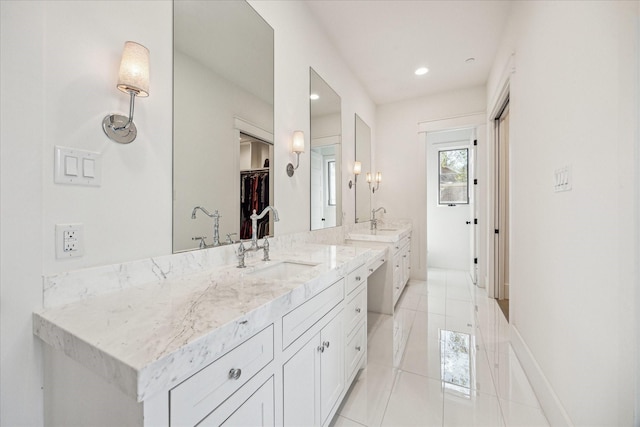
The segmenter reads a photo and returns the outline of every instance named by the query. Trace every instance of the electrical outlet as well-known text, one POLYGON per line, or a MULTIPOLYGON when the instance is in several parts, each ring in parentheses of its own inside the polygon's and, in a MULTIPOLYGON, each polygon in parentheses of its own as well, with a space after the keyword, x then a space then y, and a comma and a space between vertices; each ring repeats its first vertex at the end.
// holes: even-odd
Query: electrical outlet
POLYGON ((75 257, 80 257, 84 255, 83 228, 83 224, 56 224, 56 237, 55 241, 56 247, 56 258, 61 259, 75 257))
POLYGON ((572 189, 572 181, 571 166, 567 165, 554 171, 554 192, 558 192, 569 191, 572 189))

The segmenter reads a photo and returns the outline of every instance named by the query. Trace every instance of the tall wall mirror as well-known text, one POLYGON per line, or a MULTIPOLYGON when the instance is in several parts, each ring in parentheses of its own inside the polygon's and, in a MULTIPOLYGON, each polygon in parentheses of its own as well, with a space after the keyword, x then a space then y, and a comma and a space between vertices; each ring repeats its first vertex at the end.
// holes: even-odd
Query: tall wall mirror
POLYGON ((355 177, 355 223, 364 222, 370 220, 371 204, 371 191, 365 178, 367 172, 372 172, 371 165, 371 129, 356 113, 355 118, 355 161, 360 163, 360 174, 355 177))
MULTIPOLYGON (((251 238, 251 224, 248 218, 254 208, 259 211, 273 201, 273 165, 274 31, 246 1, 204 1, 182 0, 174 2, 173 143, 173 253, 221 244, 233 240, 251 238), (219 222, 218 240, 214 242, 214 225, 219 222)), ((273 234, 272 218, 270 213, 258 226, 259 237, 273 234)))
POLYGON ((311 230, 315 230, 342 225, 342 168, 341 163, 342 152, 341 97, 310 67, 310 159, 311 189, 310 194, 311 230))

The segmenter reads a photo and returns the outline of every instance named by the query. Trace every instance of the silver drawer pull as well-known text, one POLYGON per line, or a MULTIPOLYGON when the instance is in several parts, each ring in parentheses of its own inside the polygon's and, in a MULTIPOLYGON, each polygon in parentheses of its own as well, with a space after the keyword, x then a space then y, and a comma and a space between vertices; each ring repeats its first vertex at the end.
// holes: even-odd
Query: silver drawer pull
POLYGON ((329 348, 330 344, 330 342, 328 341, 324 341, 323 343, 323 347, 329 348))
POLYGON ((234 379, 236 380, 240 378, 241 374, 241 369, 236 369, 234 368, 230 370, 228 375, 230 379, 234 379))
POLYGON ((356 276, 355 280, 358 281, 362 280, 361 279, 361 276, 356 276))
POLYGON ((354 348, 358 351, 361 351, 361 346, 357 346, 354 348))
POLYGON ((359 308, 357 308, 355 309, 356 313, 360 313, 361 311, 361 309, 359 308))
POLYGON ((325 347, 323 346, 318 346, 317 349, 319 352, 323 353, 325 349, 325 347))

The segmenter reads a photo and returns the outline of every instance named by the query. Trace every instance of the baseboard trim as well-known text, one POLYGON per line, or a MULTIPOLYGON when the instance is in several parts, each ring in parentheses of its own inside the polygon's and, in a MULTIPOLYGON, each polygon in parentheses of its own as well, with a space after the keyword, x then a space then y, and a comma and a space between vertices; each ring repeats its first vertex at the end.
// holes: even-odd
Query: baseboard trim
POLYGON ((512 323, 510 328, 511 344, 539 401, 545 415, 551 426, 573 427, 574 425, 548 380, 547 379, 532 353, 515 326, 512 323))

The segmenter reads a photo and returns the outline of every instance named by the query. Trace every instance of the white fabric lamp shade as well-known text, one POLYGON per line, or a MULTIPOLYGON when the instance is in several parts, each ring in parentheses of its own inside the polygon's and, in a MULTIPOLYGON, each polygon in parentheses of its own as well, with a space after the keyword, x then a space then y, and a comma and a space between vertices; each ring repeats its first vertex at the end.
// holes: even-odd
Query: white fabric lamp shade
POLYGON ((304 134, 302 131, 294 131, 293 136, 292 148, 292 152, 297 153, 302 153, 305 151, 305 147, 304 134))
POLYGON ((359 175, 361 172, 361 170, 362 166, 360 161, 355 161, 354 165, 353 172, 355 175, 359 175))
POLYGON ((124 48, 119 73, 119 77, 117 86, 120 91, 127 92, 132 91, 136 92, 138 97, 147 97, 149 94, 149 50, 145 47, 137 43, 130 41, 126 41, 124 48))

